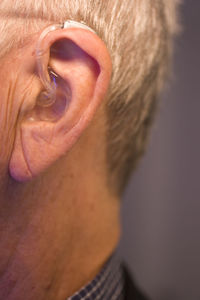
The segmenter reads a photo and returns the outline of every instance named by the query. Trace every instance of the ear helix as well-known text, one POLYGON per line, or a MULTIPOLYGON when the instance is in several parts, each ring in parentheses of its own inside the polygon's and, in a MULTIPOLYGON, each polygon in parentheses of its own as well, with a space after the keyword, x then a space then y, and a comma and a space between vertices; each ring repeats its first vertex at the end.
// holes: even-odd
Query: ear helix
POLYGON ((55 121, 62 116, 68 107, 71 97, 71 91, 62 78, 57 74, 49 67, 48 62, 45 62, 44 56, 46 53, 43 46, 43 43, 48 34, 53 31, 60 29, 73 28, 80 28, 88 30, 94 33, 96 32, 82 22, 81 23, 74 21, 69 20, 62 24, 55 24, 47 27, 41 34, 38 41, 36 48, 36 60, 38 73, 42 84, 44 88, 44 92, 43 90, 38 97, 37 102, 37 109, 39 112, 39 116, 41 120, 46 120, 55 121))

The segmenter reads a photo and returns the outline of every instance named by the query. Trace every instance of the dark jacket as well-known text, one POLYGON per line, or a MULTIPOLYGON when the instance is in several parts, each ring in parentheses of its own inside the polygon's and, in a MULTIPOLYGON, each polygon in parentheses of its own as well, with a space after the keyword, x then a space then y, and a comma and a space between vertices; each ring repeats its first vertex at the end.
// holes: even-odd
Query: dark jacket
POLYGON ((143 295, 143 293, 136 287, 135 283, 134 283, 129 270, 125 263, 124 265, 123 263, 123 268, 125 283, 125 296, 124 300, 150 300, 150 299, 143 295))

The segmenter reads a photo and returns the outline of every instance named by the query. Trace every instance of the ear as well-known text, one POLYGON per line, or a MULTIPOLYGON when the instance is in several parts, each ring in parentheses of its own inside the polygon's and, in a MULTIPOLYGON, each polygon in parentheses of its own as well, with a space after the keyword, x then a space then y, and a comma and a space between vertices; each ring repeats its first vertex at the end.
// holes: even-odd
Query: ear
MULTIPOLYGON (((10 173, 13 178, 18 181, 26 181, 38 175, 62 156, 66 154, 79 138, 93 118, 100 105, 105 97, 109 84, 112 70, 110 57, 107 48, 101 39, 95 34, 85 29, 73 28, 61 29, 49 33, 44 42, 44 47, 47 52, 45 60, 49 62, 50 68, 57 74, 59 79, 58 84, 63 93, 67 93, 68 101, 67 109, 60 98, 58 93, 54 106, 50 107, 41 107, 37 105, 24 117, 17 129, 16 138, 10 162, 10 173), (43 116, 56 115, 55 121, 43 116)), ((34 102, 37 103, 37 98, 34 102)))

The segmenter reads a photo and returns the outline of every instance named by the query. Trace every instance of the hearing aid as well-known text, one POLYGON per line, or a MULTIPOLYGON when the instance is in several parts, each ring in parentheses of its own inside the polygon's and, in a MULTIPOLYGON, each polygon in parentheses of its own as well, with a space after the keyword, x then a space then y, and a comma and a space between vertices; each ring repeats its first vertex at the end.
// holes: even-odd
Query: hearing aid
POLYGON ((36 47, 36 60, 38 75, 42 84, 44 89, 39 95, 37 99, 37 106, 41 108, 48 110, 48 108, 53 108, 57 113, 43 113, 41 119, 55 121, 56 117, 55 116, 60 117, 59 110, 63 115, 69 105, 71 94, 70 88, 66 86, 64 90, 60 88, 61 84, 60 84, 63 80, 49 65, 45 63, 44 54, 45 56, 46 52, 43 48, 43 44, 44 40, 49 33, 53 31, 61 29, 76 28, 80 28, 91 31, 96 34, 97 33, 83 22, 79 22, 70 20, 68 20, 62 24, 57 24, 51 25, 45 28, 41 34, 38 40, 36 47), (59 105, 54 105, 59 97, 59 101, 60 99, 59 105))

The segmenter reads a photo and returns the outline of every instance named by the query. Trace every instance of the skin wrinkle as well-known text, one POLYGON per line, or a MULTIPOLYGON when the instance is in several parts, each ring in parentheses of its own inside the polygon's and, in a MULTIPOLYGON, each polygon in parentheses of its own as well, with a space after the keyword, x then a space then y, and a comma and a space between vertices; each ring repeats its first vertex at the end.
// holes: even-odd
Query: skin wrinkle
POLYGON ((33 179, 34 175, 35 174, 33 174, 28 161, 27 157, 25 153, 25 147, 24 142, 22 129, 20 129, 20 137, 22 148, 23 154, 23 158, 25 163, 27 167, 28 173, 29 171, 29 177, 30 175, 33 179))
MULTIPOLYGON (((5 105, 5 110, 2 117, 4 120, 4 124, 2 129, 1 127, 2 136, 6 138, 7 137, 9 137, 9 141, 5 140, 6 141, 1 141, 3 142, 5 151, 6 151, 6 147, 5 146, 13 140, 14 140, 13 127, 14 129, 14 122, 15 118, 13 118, 13 112, 12 110, 14 98, 13 95, 16 82, 13 83, 15 84, 10 83, 8 88, 8 92, 7 94, 8 100, 5 105), (5 130, 6 128, 7 130, 5 130), (6 131, 8 130, 8 132, 6 131)), ((2 154, 7 156, 7 152, 6 154, 2 154)))
MULTIPOLYGON (((12 89, 10 85, 9 83, 8 92, 7 98, 8 100, 6 104, 7 109, 5 115, 6 119, 5 121, 6 125, 9 125, 8 119, 9 119, 8 115, 11 109, 12 105, 12 97, 13 99, 12 94, 12 89), (10 105, 10 110, 9 108, 10 105)), ((8 127, 9 129, 9 126, 8 127)))
MULTIPOLYGON (((22 97, 21 99, 20 108, 18 109, 18 113, 16 119, 16 120, 14 123, 14 130, 12 127, 10 130, 14 131, 14 139, 12 140, 15 140, 16 136, 17 126, 20 127, 20 125, 22 117, 21 108, 23 107, 25 100, 26 102, 27 97, 30 97, 30 86, 31 86, 34 79, 34 75, 32 75, 31 79, 30 77, 30 82, 23 88, 21 93, 22 97)), ((13 86, 13 87, 8 88, 12 90, 12 95, 11 93, 12 98, 12 101, 10 99, 6 102, 10 104, 10 111, 11 111, 13 107, 13 103, 11 102, 13 101, 15 101, 15 97, 14 96, 16 90, 17 84, 18 86, 17 79, 17 75, 13 86)), ((26 160, 24 158, 24 160, 26 164, 31 176, 32 176, 32 174, 28 164, 26 160)), ((21 145, 22 144, 23 146, 22 132, 19 128, 20 132, 21 145)), ((24 155, 25 155, 24 150, 24 147, 22 147, 22 148, 24 155)), ((14 148, 14 144, 13 142, 12 149, 14 148)))

